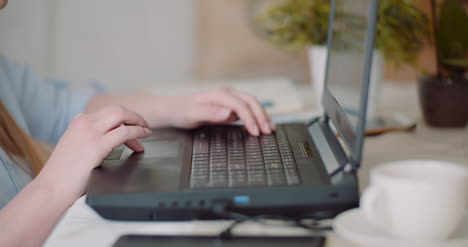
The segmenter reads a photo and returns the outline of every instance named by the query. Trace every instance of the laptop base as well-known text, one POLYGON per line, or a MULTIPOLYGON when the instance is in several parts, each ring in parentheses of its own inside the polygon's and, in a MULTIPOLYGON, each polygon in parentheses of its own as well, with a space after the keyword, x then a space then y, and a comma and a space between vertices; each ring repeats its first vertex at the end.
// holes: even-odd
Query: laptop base
POLYGON ((255 188, 227 189, 200 191, 194 191, 160 194, 155 193, 123 194, 117 194, 87 197, 87 204, 91 205, 96 212, 104 218, 114 220, 149 221, 179 221, 225 219, 230 218, 221 212, 235 212, 252 217, 259 216, 280 216, 294 219, 309 218, 320 219, 331 218, 341 212, 358 206, 358 193, 355 174, 344 174, 338 184, 315 187, 298 187, 290 188, 286 187, 270 188, 255 188))

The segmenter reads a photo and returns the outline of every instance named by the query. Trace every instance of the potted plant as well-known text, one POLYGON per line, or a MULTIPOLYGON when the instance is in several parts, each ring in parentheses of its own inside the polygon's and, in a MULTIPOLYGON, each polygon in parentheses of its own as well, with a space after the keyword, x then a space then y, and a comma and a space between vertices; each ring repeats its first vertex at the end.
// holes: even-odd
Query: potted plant
MULTIPOLYGON (((330 0, 278 0, 273 2, 258 16, 257 21, 264 34, 272 44, 294 51, 307 49, 312 80, 315 93, 318 101, 320 101, 324 80, 326 53, 326 47, 330 8, 330 0)), ((370 103, 370 109, 375 107, 376 96, 371 94, 376 91, 381 79, 385 60, 398 66, 404 63, 415 64, 417 56, 429 34, 428 17, 409 0, 386 0, 379 3, 379 17, 377 25, 376 51, 373 58, 370 103)), ((338 10, 335 14, 342 18, 347 19, 346 23, 359 23, 359 17, 338 10)), ((347 46, 347 38, 343 37, 343 46, 347 46)), ((335 32, 334 36, 343 34, 335 32)), ((358 24, 353 28, 359 28, 358 24)))
POLYGON ((460 127, 465 126, 468 120, 468 106, 467 102, 468 94, 468 16, 462 3, 458 0, 445 0, 438 4, 433 0, 431 2, 433 19, 432 24, 436 54, 437 69, 435 74, 428 74, 421 77, 418 81, 420 103, 425 121, 430 125, 441 127, 460 127))

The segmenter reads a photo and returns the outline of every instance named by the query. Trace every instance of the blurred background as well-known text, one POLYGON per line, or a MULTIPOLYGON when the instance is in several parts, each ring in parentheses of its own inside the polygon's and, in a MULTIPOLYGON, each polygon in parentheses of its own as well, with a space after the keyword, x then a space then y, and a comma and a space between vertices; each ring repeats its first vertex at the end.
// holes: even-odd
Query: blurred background
MULTIPOLYGON (((47 0, 17 0, 10 2, 6 9, 0 12, 0 53, 8 56, 19 62, 30 64, 35 71, 44 75, 80 81, 92 79, 96 79, 115 91, 126 91, 151 85, 174 85, 197 81, 213 81, 229 79, 286 77, 300 83, 310 83, 307 58, 305 50, 292 52, 272 45, 259 30, 255 17, 263 5, 272 1, 266 0, 145 0, 130 1, 118 0, 91 0, 69 1, 47 0)), ((414 83, 420 72, 407 65, 398 66, 386 65, 384 79, 397 83, 414 83)), ((418 56, 423 70, 430 70, 434 67, 432 45, 426 45, 418 56)), ((424 11, 428 13, 429 1, 419 0, 414 2, 424 11)))

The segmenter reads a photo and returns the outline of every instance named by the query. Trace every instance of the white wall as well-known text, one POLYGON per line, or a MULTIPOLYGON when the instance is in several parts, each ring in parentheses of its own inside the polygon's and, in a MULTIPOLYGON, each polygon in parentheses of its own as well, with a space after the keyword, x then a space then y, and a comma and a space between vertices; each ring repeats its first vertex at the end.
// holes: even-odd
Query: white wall
POLYGON ((10 2, 4 10, 0 10, 0 53, 7 55, 17 60, 26 62, 33 65, 36 70, 46 74, 50 69, 50 65, 46 58, 48 48, 45 42, 49 32, 49 26, 46 24, 50 15, 49 1, 45 0, 41 1, 35 0, 15 0, 10 2))
POLYGON ((133 1, 119 0, 87 0, 71 1, 49 0, 15 0, 10 2, 8 7, 0 13, 0 52, 30 64, 37 70, 46 74, 71 79, 98 79, 109 87, 118 91, 124 91, 131 88, 137 88, 150 84, 190 80, 193 76, 193 68, 195 40, 194 0, 137 0, 133 1))

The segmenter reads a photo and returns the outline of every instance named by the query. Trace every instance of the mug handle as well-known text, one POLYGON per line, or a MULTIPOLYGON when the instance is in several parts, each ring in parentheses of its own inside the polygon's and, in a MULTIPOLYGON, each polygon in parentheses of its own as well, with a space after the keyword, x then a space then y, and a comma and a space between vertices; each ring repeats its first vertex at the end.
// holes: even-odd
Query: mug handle
POLYGON ((381 201, 385 199, 385 193, 383 189, 379 187, 375 186, 370 186, 366 188, 360 200, 360 207, 361 207, 365 217, 368 219, 371 224, 383 230, 388 227, 389 222, 387 221, 388 217, 388 211, 380 205, 386 205, 386 203, 381 201))

